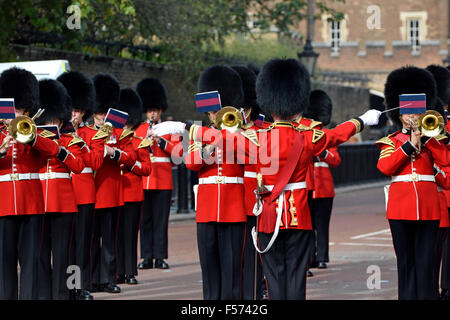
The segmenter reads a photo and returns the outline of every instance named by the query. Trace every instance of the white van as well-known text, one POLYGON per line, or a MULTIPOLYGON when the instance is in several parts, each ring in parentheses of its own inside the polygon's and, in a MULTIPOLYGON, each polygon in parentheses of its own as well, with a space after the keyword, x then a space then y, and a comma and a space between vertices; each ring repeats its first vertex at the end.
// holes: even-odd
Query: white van
POLYGON ((70 66, 68 60, 46 60, 42 61, 34 61, 18 62, 14 62, 0 63, 0 74, 4 71, 12 67, 16 67, 24 69, 31 72, 36 76, 37 80, 46 79, 56 79, 60 75, 65 72, 70 71, 70 66))

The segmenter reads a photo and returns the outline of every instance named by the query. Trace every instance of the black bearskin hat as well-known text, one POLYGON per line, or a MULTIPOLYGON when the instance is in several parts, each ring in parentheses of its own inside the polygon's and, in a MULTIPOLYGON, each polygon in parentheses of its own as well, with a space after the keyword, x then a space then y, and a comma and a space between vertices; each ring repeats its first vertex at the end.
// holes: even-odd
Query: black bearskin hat
POLYGON ((257 78, 256 86, 257 102, 263 112, 268 115, 273 114, 286 119, 295 115, 303 112, 309 104, 310 88, 310 79, 308 71, 302 63, 295 59, 272 59, 263 66, 257 78))
POLYGON ((162 113, 166 111, 168 107, 167 91, 165 87, 158 79, 154 78, 145 78, 137 84, 136 90, 140 97, 142 101, 143 107, 143 113, 150 109, 157 109, 162 110, 162 113))
POLYGON ((36 119, 36 125, 43 125, 55 119, 61 120, 62 122, 70 121, 71 117, 71 100, 65 87, 59 81, 51 79, 45 79, 39 81, 40 98, 40 102, 41 108, 45 109, 45 110, 40 117, 36 119))
POLYGON ((222 107, 229 106, 239 108, 243 106, 244 100, 244 94, 242 86, 242 81, 238 73, 230 67, 221 65, 215 65, 208 68, 201 73, 198 83, 198 92, 218 91, 219 93, 222 107))
POLYGON ((39 107, 39 86, 38 81, 32 73, 26 70, 14 67, 2 72, 0 79, 0 98, 14 98, 15 108, 18 110, 23 109, 26 113, 27 111, 31 117, 36 113, 39 107))
POLYGON ((142 120, 143 107, 142 106, 142 100, 134 89, 128 88, 120 90, 120 94, 119 105, 118 109, 128 113, 128 118, 127 123, 130 127, 135 128, 141 124, 142 120))
POLYGON ((231 66, 239 75, 242 81, 242 86, 244 94, 244 101, 243 106, 246 108, 251 108, 252 110, 250 116, 251 120, 256 120, 260 112, 259 106, 257 105, 256 98, 256 75, 250 68, 242 66, 231 66))
POLYGON ((400 113, 398 108, 399 104, 399 95, 404 94, 415 94, 426 93, 426 101, 427 109, 431 109, 436 103, 436 84, 432 74, 428 71, 424 69, 412 66, 405 66, 392 71, 388 76, 386 81, 384 90, 386 110, 397 108, 388 112, 388 116, 393 122, 395 124, 401 128, 402 124, 399 118, 400 113))
POLYGON ((96 97, 94 84, 93 84, 92 80, 82 73, 77 71, 71 71, 62 74, 56 79, 64 85, 71 99, 72 103, 72 108, 86 111, 82 121, 86 121, 92 114, 94 110, 95 101, 96 97))
POLYGON ((330 97, 329 97, 327 93, 321 90, 312 90, 310 96, 310 102, 308 107, 303 116, 314 120, 319 121, 325 126, 329 124, 331 119, 332 111, 332 101, 330 97))
POLYGON ((450 70, 444 67, 437 65, 429 65, 425 69, 432 73, 436 82, 437 91, 437 95, 442 101, 445 105, 450 104, 450 70))
POLYGON ((94 109, 94 113, 107 113, 109 108, 117 108, 118 106, 120 91, 120 86, 118 80, 114 76, 110 74, 99 73, 93 77, 93 81, 96 93, 96 103, 94 109))

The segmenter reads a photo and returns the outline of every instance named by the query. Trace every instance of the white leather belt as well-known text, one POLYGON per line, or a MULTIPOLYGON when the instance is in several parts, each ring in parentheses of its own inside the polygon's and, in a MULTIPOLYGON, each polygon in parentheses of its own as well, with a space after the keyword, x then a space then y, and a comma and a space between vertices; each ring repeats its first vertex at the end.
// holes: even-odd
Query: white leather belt
POLYGON ((81 174, 88 173, 93 173, 93 169, 89 167, 85 167, 81 172, 81 174))
POLYGON ((52 172, 48 172, 46 173, 40 173, 39 176, 40 180, 61 179, 69 179, 71 178, 70 173, 52 172))
POLYGON ((166 163, 170 162, 170 158, 166 157, 151 157, 151 162, 156 163, 166 163))
POLYGON ((39 179, 39 174, 37 173, 18 173, 14 174, 10 174, 0 175, 0 182, 6 182, 24 180, 34 180, 39 179))
MULTIPOLYGON (((299 189, 305 189, 306 187, 306 181, 302 181, 300 182, 290 183, 285 186, 284 191, 291 191, 299 189)), ((272 191, 274 186, 272 185, 266 185, 265 187, 270 191, 272 191)))
POLYGON ((199 184, 243 184, 243 178, 241 177, 236 177, 216 176, 209 176, 211 177, 203 178, 199 178, 199 184))
POLYGON ((324 162, 315 162, 314 165, 314 167, 329 167, 328 163, 324 162))
POLYGON ((435 179, 433 175, 422 175, 414 173, 412 174, 411 174, 395 176, 392 177, 392 182, 411 182, 416 181, 414 182, 422 181, 435 182, 435 179))
POLYGON ((251 178, 255 178, 256 180, 257 176, 256 172, 249 171, 245 171, 244 173, 244 177, 251 178))

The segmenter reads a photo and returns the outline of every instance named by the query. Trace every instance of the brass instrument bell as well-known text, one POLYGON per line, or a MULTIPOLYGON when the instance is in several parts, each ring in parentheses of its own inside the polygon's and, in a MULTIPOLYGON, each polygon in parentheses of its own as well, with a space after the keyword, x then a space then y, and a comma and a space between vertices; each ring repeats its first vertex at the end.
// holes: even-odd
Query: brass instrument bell
POLYGON ((17 117, 10 122, 8 126, 8 131, 12 138, 17 141, 24 144, 28 143, 34 140, 36 136, 37 132, 37 128, 35 123, 33 119, 27 116, 23 115, 17 117))
POLYGON ((231 132, 235 132, 242 128, 243 120, 241 112, 237 109, 231 106, 227 106, 218 111, 216 115, 214 123, 218 129, 225 129, 231 132))
POLYGON ((429 137, 435 137, 441 134, 445 134, 446 131, 445 126, 445 122, 443 116, 438 112, 433 110, 429 110, 422 114, 421 114, 417 122, 417 127, 422 135, 429 137))

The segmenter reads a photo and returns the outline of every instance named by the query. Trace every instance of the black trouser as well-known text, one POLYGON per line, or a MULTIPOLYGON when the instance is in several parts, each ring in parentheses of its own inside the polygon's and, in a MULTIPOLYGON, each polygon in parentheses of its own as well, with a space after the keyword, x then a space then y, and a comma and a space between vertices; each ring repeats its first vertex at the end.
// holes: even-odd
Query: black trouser
POLYGON ((140 215, 142 206, 142 202, 126 202, 120 213, 119 217, 118 240, 117 249, 118 247, 118 275, 137 275, 137 245, 139 226, 140 215))
MULTIPOLYGON (((442 258, 441 279, 441 289, 443 289, 450 290, 450 260, 449 262, 450 256, 450 239, 449 241, 450 236, 447 235, 447 236, 443 244, 442 254, 442 258)), ((450 215, 450 207, 448 210, 450 215)))
POLYGON ((38 298, 38 267, 40 244, 42 231, 43 215, 22 215, 18 216, 6 216, 0 217, 0 300, 33 300, 38 298), (20 293, 18 296, 18 269, 17 264, 20 263, 20 293))
POLYGON ((89 290, 91 285, 91 267, 92 262, 91 255, 91 250, 93 235, 94 214, 95 210, 95 203, 89 204, 78 205, 78 212, 75 217, 75 225, 72 250, 75 264, 81 269, 81 289, 89 290))
POLYGON ((110 283, 113 284, 116 282, 117 273, 117 252, 116 241, 119 207, 115 207, 111 208, 95 209, 94 220, 93 242, 91 251, 92 257, 92 285, 106 284, 110 283))
POLYGON ((144 190, 145 197, 141 219, 140 232, 140 236, 141 258, 148 259, 166 259, 168 256, 168 225, 170 210, 172 190, 144 190))
POLYGON ((435 290, 437 297, 439 294, 439 287, 440 289, 439 280, 440 270, 441 266, 443 245, 447 237, 448 231, 449 228, 445 227, 447 228, 439 228, 438 235, 438 239, 434 252, 435 253, 434 258, 433 264, 434 266, 434 278, 435 290))
POLYGON ((222 223, 211 222, 207 223, 197 223, 197 240, 203 283, 203 298, 206 300, 235 300, 240 299, 240 278, 242 253, 245 223, 222 223))
POLYGON ((312 200, 311 216, 313 229, 313 242, 312 262, 329 262, 329 228, 332 209, 333 203, 333 198, 318 198, 312 200))
POLYGON ((255 249, 253 243, 251 232, 252 228, 256 226, 257 216, 247 216, 247 220, 245 228, 245 234, 243 258, 242 277, 242 293, 241 297, 245 300, 251 300, 258 299, 260 295, 261 291, 261 286, 263 283, 263 275, 261 261, 261 256, 255 249), (255 280, 256 282, 256 288, 255 285, 255 280))
POLYGON ((398 298, 401 300, 437 299, 434 283, 433 258, 438 235, 439 224, 439 220, 422 220, 418 221, 400 220, 389 220, 395 252, 397 257, 398 283, 398 298))
MULTIPOLYGON (((306 297, 306 277, 307 267, 310 257, 312 230, 280 230, 277 238, 268 252, 262 254, 263 268, 267 281, 268 293, 268 298, 272 300, 304 300, 306 297)), ((266 248, 273 234, 263 233, 259 232, 259 242, 262 249, 266 248)))
POLYGON ((44 223, 42 231, 42 237, 38 271, 39 277, 38 283, 39 285, 39 299, 69 300, 69 289, 67 285, 68 274, 67 269, 71 263, 70 258, 71 243, 74 223, 75 213, 53 213, 46 212, 44 218, 44 223))

